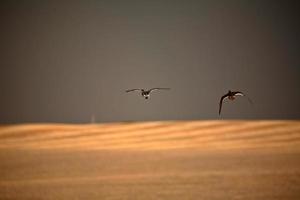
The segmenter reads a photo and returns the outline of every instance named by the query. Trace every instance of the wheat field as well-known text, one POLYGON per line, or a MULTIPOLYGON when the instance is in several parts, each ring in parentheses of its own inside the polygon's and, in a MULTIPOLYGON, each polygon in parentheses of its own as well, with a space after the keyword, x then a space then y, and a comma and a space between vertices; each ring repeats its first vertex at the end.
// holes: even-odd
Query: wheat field
POLYGON ((30 200, 71 199, 135 200, 162 199, 186 200, 247 199, 260 200, 272 199, 279 200, 300 199, 300 121, 266 120, 245 121, 241 120, 223 121, 219 120, 213 121, 202 121, 129 122, 125 123, 89 124, 72 125, 68 124, 32 124, 4 125, 0 126, 0 200, 7 200, 26 199, 30 200))

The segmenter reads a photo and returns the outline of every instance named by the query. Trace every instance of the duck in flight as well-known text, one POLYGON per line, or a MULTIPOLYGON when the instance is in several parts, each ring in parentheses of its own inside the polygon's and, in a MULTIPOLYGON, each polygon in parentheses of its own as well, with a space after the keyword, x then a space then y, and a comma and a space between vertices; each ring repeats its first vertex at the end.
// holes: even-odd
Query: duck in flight
MULTIPOLYGON (((230 89, 228 92, 228 93, 222 96, 219 103, 219 116, 221 113, 222 106, 224 99, 235 100, 236 97, 239 96, 245 96, 245 97, 247 96, 243 93, 239 91, 234 91, 233 93, 230 89)), ((252 104, 252 103, 251 99, 247 97, 247 98, 251 104, 252 104)))
POLYGON ((134 89, 126 90, 127 94, 129 92, 136 91, 140 91, 142 96, 146 99, 148 99, 150 97, 150 93, 153 91, 158 90, 170 90, 170 88, 153 88, 148 90, 142 89, 134 89))

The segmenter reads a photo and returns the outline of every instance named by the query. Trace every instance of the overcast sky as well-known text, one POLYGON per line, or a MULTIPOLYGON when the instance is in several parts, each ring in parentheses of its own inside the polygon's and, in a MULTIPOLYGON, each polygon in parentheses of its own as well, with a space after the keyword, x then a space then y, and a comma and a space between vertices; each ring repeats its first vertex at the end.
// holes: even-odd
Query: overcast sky
POLYGON ((300 32, 299 13, 300 7, 298 1, 235 0, 153 1, 120 1, 109 0, 105 1, 38 1, 10 1, 0 1, 0 123, 57 122, 89 123, 93 115, 96 122, 168 120, 227 119, 300 119, 300 32), (219 98, 229 90, 239 90, 245 92, 254 102, 253 106, 243 98, 224 103, 221 118, 218 114, 219 98), (154 92, 149 100, 145 100, 137 93, 125 93, 126 88, 172 87, 170 91, 154 92))

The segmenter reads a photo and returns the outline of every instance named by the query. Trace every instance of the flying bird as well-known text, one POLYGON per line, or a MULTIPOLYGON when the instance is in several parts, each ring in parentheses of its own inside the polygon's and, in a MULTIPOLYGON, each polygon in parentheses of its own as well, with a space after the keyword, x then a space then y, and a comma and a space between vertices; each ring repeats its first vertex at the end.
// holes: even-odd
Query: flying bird
POLYGON ((142 96, 146 99, 148 99, 150 97, 150 93, 153 91, 158 90, 170 90, 170 88, 153 88, 148 90, 142 89, 134 89, 126 90, 127 94, 129 92, 136 91, 140 91, 142 96))
MULTIPOLYGON (((222 106, 224 99, 235 100, 236 96, 245 96, 245 97, 247 96, 243 93, 239 91, 231 92, 233 91, 229 90, 228 93, 222 96, 219 103, 219 116, 221 113, 222 106)), ((247 97, 247 98, 251 104, 252 104, 252 103, 251 99, 247 97)))

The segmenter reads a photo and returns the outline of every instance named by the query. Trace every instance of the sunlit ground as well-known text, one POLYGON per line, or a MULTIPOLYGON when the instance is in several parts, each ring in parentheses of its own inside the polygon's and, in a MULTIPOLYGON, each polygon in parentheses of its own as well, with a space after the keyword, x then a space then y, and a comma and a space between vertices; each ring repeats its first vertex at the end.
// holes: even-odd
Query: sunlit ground
POLYGON ((126 200, 163 199, 177 200, 198 199, 210 200, 219 199, 251 199, 255 200, 282 199, 300 199, 300 121, 185 121, 179 122, 172 121, 166 122, 122 123, 77 125, 51 124, 29 124, 9 126, 0 126, 0 199, 8 200, 23 199, 33 200, 48 199, 100 199, 109 200, 122 199, 126 200))

